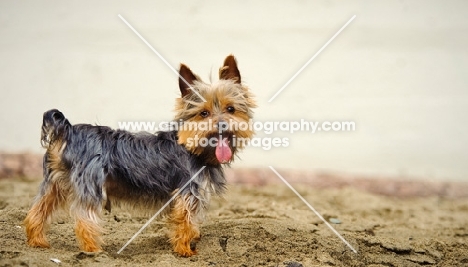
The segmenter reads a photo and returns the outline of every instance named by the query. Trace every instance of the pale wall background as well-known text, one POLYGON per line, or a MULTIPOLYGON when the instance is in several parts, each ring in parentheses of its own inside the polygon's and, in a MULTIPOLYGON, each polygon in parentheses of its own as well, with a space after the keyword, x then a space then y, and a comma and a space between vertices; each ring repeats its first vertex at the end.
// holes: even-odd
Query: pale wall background
POLYGON ((226 55, 233 53, 238 59, 243 79, 257 96, 259 107, 256 111, 256 120, 354 120, 358 129, 350 133, 277 133, 273 136, 290 138, 290 147, 265 151, 260 148, 247 148, 233 167, 265 167, 309 169, 368 175, 414 176, 436 179, 468 180, 468 74, 468 1, 159 1, 4 1, 0 1, 0 150, 12 152, 24 151, 41 152, 39 137, 42 113, 51 108, 60 108, 73 123, 85 122, 118 127, 118 120, 159 121, 172 119, 173 99, 178 96, 177 78, 164 64, 116 15, 121 14, 176 68, 183 61, 206 80, 215 74, 226 55), (354 15, 356 19, 271 103, 266 102, 304 63, 354 15))

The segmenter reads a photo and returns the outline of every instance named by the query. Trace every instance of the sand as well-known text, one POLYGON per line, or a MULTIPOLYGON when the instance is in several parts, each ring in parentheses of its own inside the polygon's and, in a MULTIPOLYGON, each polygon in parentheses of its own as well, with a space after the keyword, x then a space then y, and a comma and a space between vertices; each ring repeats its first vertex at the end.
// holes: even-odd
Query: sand
POLYGON ((0 183, 0 266, 287 266, 291 267, 304 266, 468 266, 468 200, 464 197, 451 197, 447 195, 433 194, 421 196, 392 196, 369 192, 354 186, 318 187, 307 184, 292 184, 302 196, 329 221, 333 221, 332 225, 357 250, 357 254, 353 252, 289 189, 283 184, 267 184, 259 186, 232 183, 224 199, 217 198, 213 200, 205 222, 202 227, 202 239, 197 245, 198 255, 188 258, 180 257, 172 252, 166 237, 167 226, 159 219, 155 221, 144 231, 120 254, 116 253, 129 238, 146 222, 148 217, 133 215, 124 210, 115 210, 104 215, 104 253, 88 253, 80 252, 75 239, 72 222, 67 218, 60 218, 51 225, 48 237, 52 247, 48 249, 29 248, 26 244, 22 222, 38 187, 39 180, 13 179, 2 179, 0 183), (51 258, 61 260, 60 264, 52 262, 51 258))

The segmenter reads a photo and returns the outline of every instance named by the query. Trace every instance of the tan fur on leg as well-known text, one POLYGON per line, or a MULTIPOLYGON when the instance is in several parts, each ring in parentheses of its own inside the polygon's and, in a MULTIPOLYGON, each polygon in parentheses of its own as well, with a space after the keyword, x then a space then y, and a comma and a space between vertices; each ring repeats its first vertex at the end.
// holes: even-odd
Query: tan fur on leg
POLYGON ((46 248, 50 247, 49 243, 47 242, 45 234, 50 224, 51 217, 53 212, 59 205, 63 198, 56 184, 54 182, 51 186, 48 192, 45 193, 41 198, 37 200, 28 213, 24 221, 25 229, 26 227, 27 241, 28 245, 35 247, 42 247, 46 248))
POLYGON ((90 252, 97 252, 102 251, 101 244, 103 243, 101 237, 102 229, 99 225, 100 218, 99 215, 101 214, 92 207, 89 207, 86 209, 78 204, 72 205, 75 209, 72 208, 72 215, 75 219, 76 226, 75 227, 75 233, 80 247, 83 251, 90 252))
POLYGON ((186 257, 196 254, 196 250, 191 250, 191 241, 197 241, 200 237, 200 233, 198 227, 194 222, 194 218, 196 210, 196 204, 194 205, 189 202, 190 197, 185 196, 185 197, 178 196, 174 201, 174 206, 171 212, 171 222, 175 225, 170 235, 170 242, 172 243, 174 251, 180 255, 186 257))

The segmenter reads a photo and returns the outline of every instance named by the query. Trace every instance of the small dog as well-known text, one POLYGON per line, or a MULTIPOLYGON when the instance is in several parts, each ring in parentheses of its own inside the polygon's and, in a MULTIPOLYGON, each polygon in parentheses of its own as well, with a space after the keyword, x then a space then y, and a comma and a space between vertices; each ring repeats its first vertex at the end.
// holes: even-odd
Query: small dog
POLYGON ((209 203, 210 196, 223 194, 226 184, 222 164, 229 165, 238 151, 244 147, 244 143, 235 140, 249 140, 255 133, 250 129, 239 130, 238 123, 247 123, 253 116, 252 110, 256 105, 248 87, 241 83, 241 77, 234 56, 230 55, 225 60, 219 72, 220 80, 212 84, 205 83, 186 66, 181 64, 179 72, 179 86, 181 93, 181 98, 176 99, 176 115, 174 121, 178 126, 176 130, 160 131, 155 134, 143 133, 136 134, 121 130, 114 130, 108 127, 85 124, 72 125, 59 110, 53 109, 44 113, 41 137, 41 142, 46 151, 43 160, 43 172, 44 178, 37 196, 24 221, 26 230, 28 245, 35 247, 49 247, 45 234, 54 213, 58 208, 68 210, 75 222, 75 231, 81 250, 89 252, 101 251, 102 242, 100 220, 103 209, 110 210, 112 205, 126 204, 130 207, 155 211, 177 194, 170 206, 169 217, 172 227, 169 238, 175 252, 182 256, 192 256, 197 252, 191 245, 200 238, 199 226, 209 203), (204 166, 206 167, 184 189, 183 186, 204 166), (204 123, 209 127, 192 127, 204 123))

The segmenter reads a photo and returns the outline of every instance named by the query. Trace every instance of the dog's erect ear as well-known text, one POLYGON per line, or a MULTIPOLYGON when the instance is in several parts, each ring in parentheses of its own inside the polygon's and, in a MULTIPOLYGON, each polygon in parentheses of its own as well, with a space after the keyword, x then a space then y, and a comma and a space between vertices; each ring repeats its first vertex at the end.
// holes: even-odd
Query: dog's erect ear
POLYGON ((194 74, 192 72, 186 65, 182 64, 181 64, 179 72, 179 86, 181 93, 182 97, 183 97, 192 93, 191 90, 190 86, 194 84, 194 81, 198 80, 198 77, 194 74))
POLYGON ((236 82, 237 83, 241 83, 241 76, 237 66, 236 58, 232 55, 228 55, 225 60, 223 67, 220 68, 219 73, 219 78, 221 79, 228 80, 232 80, 236 82))

